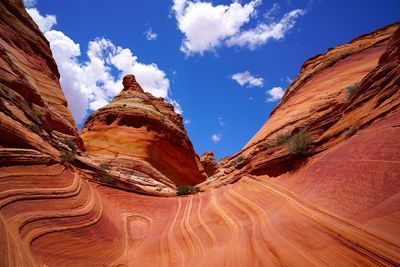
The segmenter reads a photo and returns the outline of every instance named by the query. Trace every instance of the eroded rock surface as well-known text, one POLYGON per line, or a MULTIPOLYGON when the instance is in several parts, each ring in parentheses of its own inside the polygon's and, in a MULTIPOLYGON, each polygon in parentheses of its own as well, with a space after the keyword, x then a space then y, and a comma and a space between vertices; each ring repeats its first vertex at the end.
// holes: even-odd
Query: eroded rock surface
POLYGON ((195 185, 205 180, 206 175, 202 166, 184 129, 181 116, 175 113, 172 105, 143 91, 133 75, 124 76, 123 83, 124 87, 119 95, 109 104, 92 114, 86 122, 80 135, 84 141, 87 152, 91 158, 100 163, 109 165, 112 170, 127 178, 154 189, 162 188, 166 186, 174 188, 174 185, 195 185), (145 175, 135 175, 135 171, 138 170, 137 166, 141 166, 141 170, 145 175))
POLYGON ((400 266, 400 206, 399 202, 400 180, 399 42, 400 30, 395 33, 396 24, 356 39, 307 62, 278 107, 257 135, 235 156, 221 160, 219 168, 212 178, 201 185, 203 192, 183 197, 158 197, 172 195, 176 183, 198 182, 204 179, 199 162, 184 131, 180 117, 175 114, 171 106, 143 92, 132 76, 125 79, 123 91, 108 105, 94 114, 87 122, 82 134, 88 153, 80 152, 83 148, 59 86, 58 73, 46 40, 24 10, 21 0, 3 0, 0 4, 0 46, 2 50, 0 57, 0 199, 0 266, 307 266, 400 266), (311 149, 304 155, 288 155, 285 144, 276 145, 275 136, 281 132, 294 132, 305 127, 312 136, 311 149), (73 139, 78 148, 73 162, 60 162, 59 152, 70 148, 64 143, 66 137, 73 139), (348 100, 345 95, 344 87, 358 81, 360 85, 348 100), (347 136, 343 135, 344 130, 356 124, 358 130, 347 136), (38 134, 29 129, 30 122, 42 126, 38 134), (151 155, 152 146, 157 146, 156 153, 151 155), (38 109, 45 114, 38 119, 38 109), (177 155, 175 159, 170 158, 171 151, 177 155), (182 165, 192 166, 177 170, 182 165))
POLYGON ((200 156, 200 160, 203 166, 206 173, 209 177, 213 175, 217 171, 218 167, 218 165, 215 159, 213 152, 209 151, 208 151, 204 153, 200 156))
POLYGON ((58 155, 58 149, 67 149, 66 140, 71 140, 82 150, 83 144, 77 132, 75 123, 67 106, 67 102, 60 86, 59 75, 56 64, 53 58, 47 41, 25 10, 21 1, 1 1, 0 6, 0 39, 0 122, 0 146, 18 148, 33 148, 47 154, 58 155))
POLYGON ((399 103, 398 94, 398 75, 397 52, 398 38, 395 32, 400 24, 393 24, 366 35, 361 36, 344 45, 331 49, 325 54, 314 57, 304 63, 299 75, 288 88, 282 100, 273 111, 270 117, 263 126, 238 154, 230 158, 222 168, 231 166, 240 156, 244 161, 238 167, 227 171, 233 174, 226 176, 220 182, 225 183, 239 179, 243 173, 264 174, 275 177, 287 172, 294 171, 305 163, 307 157, 331 148, 342 142, 347 138, 346 131, 356 131, 368 127, 374 122, 397 111, 399 103), (312 136, 312 143, 305 157, 294 156, 289 153, 286 141, 279 145, 276 141, 284 136, 291 136, 303 130, 312 136), (347 97, 348 87, 355 85, 356 89, 351 97, 347 97))

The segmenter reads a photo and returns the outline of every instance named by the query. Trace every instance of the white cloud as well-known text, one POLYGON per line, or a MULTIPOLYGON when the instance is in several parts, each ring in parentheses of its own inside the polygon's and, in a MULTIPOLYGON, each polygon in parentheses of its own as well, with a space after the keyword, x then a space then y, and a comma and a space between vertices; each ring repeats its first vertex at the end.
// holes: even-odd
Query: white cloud
POLYGON ((174 109, 174 111, 178 114, 182 114, 183 112, 183 111, 179 103, 176 101, 172 99, 169 99, 166 101, 173 105, 174 109))
POLYGON ((249 71, 244 71, 246 72, 240 72, 232 75, 231 78, 232 79, 234 80, 242 86, 246 85, 249 87, 253 87, 258 86, 256 87, 261 87, 265 84, 263 84, 264 80, 263 78, 257 78, 252 75, 249 71))
POLYGON ((269 90, 268 89, 266 93, 268 97, 266 101, 269 102, 273 102, 279 100, 283 97, 285 90, 281 87, 273 87, 273 88, 269 90))
POLYGON ((189 119, 185 119, 184 122, 185 126, 186 125, 191 123, 191 120, 189 119))
POLYGON ((25 6, 25 7, 29 8, 35 6, 36 4, 36 0, 23 0, 23 2, 25 6))
POLYGON ((144 33, 147 40, 152 41, 157 39, 158 38, 158 34, 152 31, 152 28, 150 28, 144 33))
POLYGON ((271 39, 279 40, 284 38, 285 34, 294 27, 297 16, 298 17, 305 14, 305 10, 297 9, 285 14, 283 18, 277 23, 273 23, 269 24, 262 23, 258 25, 253 29, 247 30, 239 33, 234 36, 230 37, 227 41, 227 45, 231 46, 235 45, 243 47, 247 47, 252 50, 264 44, 271 39))
POLYGON ((222 134, 218 133, 217 134, 213 134, 211 137, 211 139, 214 143, 218 143, 222 138, 222 134))
POLYGON ((262 1, 258 0, 253 0, 247 4, 243 5, 236 1, 228 5, 220 5, 214 6, 208 2, 194 1, 174 0, 173 10, 178 23, 179 30, 185 35, 181 45, 181 51, 188 55, 195 53, 203 54, 206 50, 211 50, 219 46, 228 37, 237 34, 242 26, 249 21, 250 17, 256 14, 255 7, 262 1))
POLYGON ((113 52, 107 56, 111 65, 121 71, 121 77, 127 74, 131 73, 135 75, 137 80, 143 88, 146 91, 152 94, 157 97, 168 98, 170 83, 166 76, 165 72, 159 69, 157 65, 153 63, 151 64, 144 64, 137 61, 138 58, 132 54, 131 49, 123 48, 112 45, 111 48, 113 52))
POLYGON ((279 11, 280 7, 278 3, 274 3, 271 9, 270 9, 263 15, 268 21, 272 22, 275 18, 277 14, 279 11))
POLYGON ((218 117, 217 120, 219 125, 223 127, 224 125, 225 127, 225 122, 224 122, 222 117, 218 117))
MULTIPOLYGON (((124 75, 131 73, 135 75, 137 80, 141 85, 143 89, 157 97, 163 97, 174 106, 177 113, 182 113, 182 109, 178 103, 169 97, 169 93, 170 83, 164 71, 160 70, 156 64, 145 64, 138 61, 138 57, 133 55, 130 49, 120 47, 114 44, 109 40, 102 38, 98 38, 93 41, 89 42, 87 52, 88 60, 84 62, 78 61, 81 54, 80 46, 62 32, 50 29, 56 23, 44 23, 41 28, 49 42, 52 51, 60 72, 60 81, 71 111, 76 121, 79 123, 85 118, 88 112, 97 110, 107 104, 122 88, 121 80, 124 75)), ((54 22, 56 21, 55 17, 47 15, 43 18, 35 8, 35 10, 33 18, 37 24, 42 23, 44 18, 54 17, 54 22)))
MULTIPOLYGON (((42 32, 46 32, 50 30, 51 30, 52 27, 57 24, 56 17, 53 15, 48 15, 42 16, 36 8, 27 8, 26 10, 39 27, 42 32)), ((27 2, 26 6, 33 6, 35 3, 35 1, 25 1, 27 2), (27 4, 31 4, 32 5, 27 5, 27 4)))
POLYGON ((172 10, 177 21, 178 29, 184 34, 180 49, 188 56, 198 53, 202 55, 207 51, 212 51, 222 45, 247 47, 250 49, 254 49, 259 46, 265 44, 268 40, 273 39, 277 40, 282 39, 289 30, 294 27, 295 19, 299 16, 305 14, 305 11, 298 9, 285 14, 283 18, 278 22, 274 21, 275 15, 279 9, 279 5, 275 4, 264 16, 265 22, 258 23, 255 28, 246 30, 242 29, 249 21, 257 15, 257 8, 260 4, 262 0, 252 0, 246 4, 242 4, 238 1, 234 1, 229 5, 214 5, 210 2, 205 2, 198 0, 174 0, 172 10))

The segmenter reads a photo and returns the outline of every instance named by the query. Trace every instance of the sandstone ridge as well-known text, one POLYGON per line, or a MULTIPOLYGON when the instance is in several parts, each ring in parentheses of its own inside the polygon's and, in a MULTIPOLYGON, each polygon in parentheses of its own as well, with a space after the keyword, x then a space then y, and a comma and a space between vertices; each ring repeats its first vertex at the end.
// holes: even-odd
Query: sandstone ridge
POLYGON ((206 175, 185 132, 180 115, 175 114, 171 105, 144 92, 133 76, 124 77, 122 91, 111 103, 94 113, 87 121, 79 137, 60 86, 58 72, 47 41, 26 12, 20 0, 2 0, 0 4, 0 137, 0 265, 13 267, 28 266, 355 266, 400 266, 400 227, 399 223, 400 159, 400 31, 397 23, 360 37, 307 61, 268 121, 240 152, 216 164, 210 152, 202 156, 201 161, 210 177, 204 182, 206 175), (311 135, 310 145, 301 155, 289 152, 287 142, 277 142, 277 137, 281 132, 290 138, 301 131, 311 135), (176 185, 199 183, 203 192, 174 198, 176 185), (347 86, 360 82, 350 96, 346 96, 347 86), (72 157, 59 158, 61 151, 72 157))

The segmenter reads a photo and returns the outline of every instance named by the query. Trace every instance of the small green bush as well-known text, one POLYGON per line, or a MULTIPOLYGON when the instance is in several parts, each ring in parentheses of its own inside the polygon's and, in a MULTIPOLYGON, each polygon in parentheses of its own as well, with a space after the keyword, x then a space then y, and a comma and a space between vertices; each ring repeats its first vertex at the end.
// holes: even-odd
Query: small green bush
POLYGON ((237 167, 245 158, 245 156, 243 155, 241 155, 239 156, 229 163, 228 167, 237 167))
POLYGON ((196 192, 200 192, 202 190, 198 187, 194 187, 189 185, 181 185, 176 187, 176 193, 178 196, 181 195, 186 195, 191 194, 196 192))
POLYGON ((102 163, 103 164, 98 165, 101 166, 99 167, 105 170, 111 170, 111 165, 102 163))
POLYGON ((306 154, 312 142, 312 137, 308 133, 303 130, 291 136, 288 141, 287 148, 289 153, 295 155, 299 155, 306 154))
POLYGON ((67 146, 73 151, 76 151, 77 149, 77 148, 73 141, 69 139, 67 139, 66 142, 67 146))
POLYGON ((286 133, 284 134, 278 134, 274 142, 275 146, 281 145, 287 143, 291 136, 289 135, 291 134, 286 133))
POLYGON ((286 134, 278 134, 274 140, 271 140, 262 145, 267 148, 268 148, 277 146, 282 145, 288 142, 288 141, 291 136, 289 133, 284 133, 286 134))
POLYGON ((42 112, 38 111, 37 112, 36 110, 35 115, 41 122, 43 119, 44 114, 42 112))
POLYGON ((353 125, 354 126, 352 126, 344 131, 344 135, 348 138, 352 136, 358 131, 358 127, 353 125))
POLYGON ((33 123, 30 123, 29 128, 31 131, 37 134, 39 134, 41 130, 39 126, 33 123))
POLYGON ((245 156, 243 155, 241 155, 235 159, 234 162, 234 166, 237 167, 244 159, 245 161, 245 156))
POLYGON ((101 174, 100 181, 101 181, 105 183, 111 183, 113 180, 112 176, 108 174, 103 174, 102 176, 101 174))
POLYGON ((71 153, 64 151, 62 151, 60 155, 60 158, 61 162, 66 163, 70 163, 74 161, 75 161, 76 157, 71 153))
POLYGON ((359 82, 358 82, 354 84, 347 87, 346 86, 346 91, 347 99, 350 100, 354 94, 357 89, 359 88, 360 84, 359 82))

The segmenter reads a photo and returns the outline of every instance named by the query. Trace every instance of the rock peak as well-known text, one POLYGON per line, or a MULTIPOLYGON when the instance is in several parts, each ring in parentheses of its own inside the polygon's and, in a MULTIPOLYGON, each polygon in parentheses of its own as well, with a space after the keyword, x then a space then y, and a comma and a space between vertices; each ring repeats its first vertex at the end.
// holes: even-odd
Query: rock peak
POLYGON ((136 91, 144 92, 140 85, 136 80, 135 76, 133 74, 129 74, 124 76, 122 81, 123 87, 124 85, 123 91, 132 90, 138 90, 136 91))

